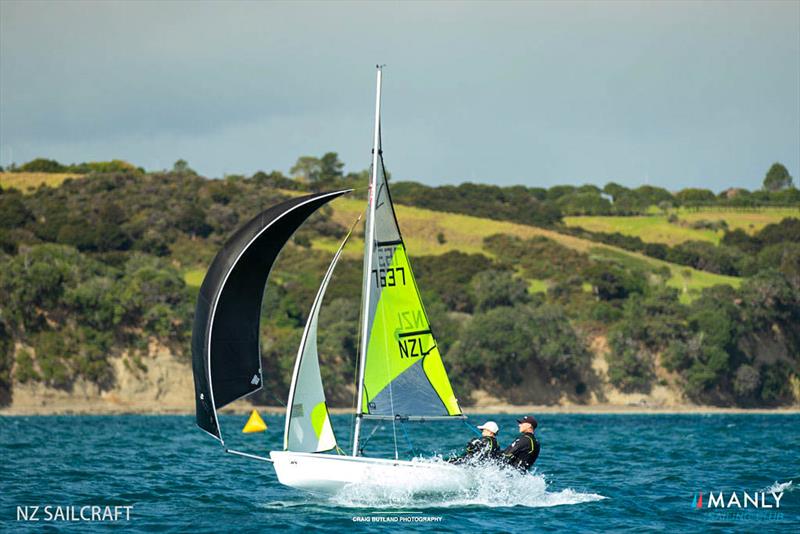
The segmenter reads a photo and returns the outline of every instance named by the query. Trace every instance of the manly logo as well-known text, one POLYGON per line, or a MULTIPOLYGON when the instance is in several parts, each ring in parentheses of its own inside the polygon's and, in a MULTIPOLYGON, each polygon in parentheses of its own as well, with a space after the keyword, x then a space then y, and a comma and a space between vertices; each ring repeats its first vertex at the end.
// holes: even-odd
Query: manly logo
MULTIPOLYGON (((706 509, 719 508, 728 509, 732 508, 773 509, 779 509, 783 496, 783 492, 772 492, 762 491, 749 493, 744 491, 740 492, 716 492, 708 492, 706 503, 706 509)), ((697 509, 702 509, 704 501, 703 491, 694 494, 692 502, 692 508, 697 509)))

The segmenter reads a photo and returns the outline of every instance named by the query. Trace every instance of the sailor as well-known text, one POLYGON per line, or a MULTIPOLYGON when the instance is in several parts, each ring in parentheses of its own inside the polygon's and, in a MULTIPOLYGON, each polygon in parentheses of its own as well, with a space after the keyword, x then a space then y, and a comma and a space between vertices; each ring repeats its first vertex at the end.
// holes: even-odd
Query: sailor
POLYGON ((537 420, 531 416, 526 416, 518 421, 519 425, 520 435, 502 453, 504 459, 507 464, 523 472, 527 472, 539 456, 540 448, 540 442, 534 437, 534 432, 538 424, 537 420))
POLYGON ((492 421, 488 421, 482 425, 476 427, 482 431, 481 437, 472 439, 466 446, 464 454, 458 457, 451 459, 450 462, 456 464, 482 462, 483 461, 497 459, 500 453, 499 445, 496 439, 496 435, 499 431, 498 425, 492 421))

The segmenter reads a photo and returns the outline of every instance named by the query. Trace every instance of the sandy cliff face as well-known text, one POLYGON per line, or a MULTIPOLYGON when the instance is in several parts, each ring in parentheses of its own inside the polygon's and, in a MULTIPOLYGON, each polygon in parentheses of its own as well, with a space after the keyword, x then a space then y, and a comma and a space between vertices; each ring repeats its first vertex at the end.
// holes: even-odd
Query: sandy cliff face
MULTIPOLYGON (((149 356, 142 358, 143 368, 133 365, 125 356, 112 359, 116 379, 114 387, 107 391, 100 391, 96 385, 81 380, 69 391, 47 387, 41 384, 13 384, 12 405, 0 409, 1 414, 121 413, 194 413, 192 368, 188 359, 175 356, 165 347, 152 343, 149 348, 149 356)), ((685 399, 675 375, 656 365, 656 382, 649 394, 620 392, 609 383, 607 375, 608 367, 606 358, 609 348, 605 336, 595 336, 589 342, 593 354, 591 370, 572 384, 557 386, 534 378, 522 386, 505 391, 504 399, 484 390, 473 391, 474 403, 467 408, 471 412, 508 412, 518 408, 534 406, 538 409, 557 411, 605 411, 619 408, 628 409, 692 411, 696 406, 685 399), (574 387, 581 383, 585 384, 585 391, 577 394, 574 387)), ((237 401, 223 411, 244 412, 252 408, 247 401, 237 401)), ((800 381, 795 385, 796 397, 800 399, 800 381)))
POLYGON ((657 369, 656 382, 649 393, 623 393, 610 384, 608 377, 608 363, 606 358, 610 350, 605 336, 595 336, 588 341, 592 355, 591 368, 570 382, 556 384, 543 381, 533 374, 526 381, 524 385, 511 388, 503 388, 504 400, 488 391, 480 390, 473 392, 474 403, 471 407, 474 411, 483 408, 499 408, 511 402, 518 404, 587 407, 608 405, 658 408, 691 405, 684 397, 676 377, 661 368, 657 369))
POLYGON ((192 372, 190 363, 185 359, 176 357, 165 347, 151 343, 148 357, 141 359, 146 369, 132 365, 126 356, 112 358, 116 381, 114 387, 108 391, 100 391, 96 385, 80 380, 68 391, 31 383, 13 385, 12 404, 4 412, 24 414, 29 413, 128 413, 132 412, 153 413, 187 413, 194 410, 192 372))

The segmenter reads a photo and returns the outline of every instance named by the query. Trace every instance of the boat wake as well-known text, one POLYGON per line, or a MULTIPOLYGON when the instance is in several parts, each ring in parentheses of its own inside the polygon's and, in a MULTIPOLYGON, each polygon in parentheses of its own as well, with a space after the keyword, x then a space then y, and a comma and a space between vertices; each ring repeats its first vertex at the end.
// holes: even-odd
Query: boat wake
MULTIPOLYGON (((425 508, 479 506, 494 507, 547 507, 578 504, 602 500, 607 497, 594 493, 582 493, 569 488, 558 491, 548 491, 548 483, 543 475, 532 473, 524 474, 493 464, 483 464, 463 467, 467 474, 466 481, 458 490, 438 493, 420 491, 418 481, 399 477, 385 483, 348 485, 330 498, 332 503, 342 507, 397 508, 425 508)), ((427 463, 443 463, 441 459, 416 460, 427 463)))
POLYGON ((776 481, 771 485, 761 490, 767 493, 792 492, 798 487, 793 484, 792 479, 787 482, 782 482, 776 481))

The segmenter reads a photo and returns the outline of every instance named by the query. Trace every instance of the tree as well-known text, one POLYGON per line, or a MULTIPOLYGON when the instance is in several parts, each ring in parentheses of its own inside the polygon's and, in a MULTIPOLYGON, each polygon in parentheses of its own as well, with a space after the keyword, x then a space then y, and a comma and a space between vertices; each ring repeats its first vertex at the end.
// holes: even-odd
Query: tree
POLYGON ((623 186, 614 182, 608 182, 604 187, 602 191, 612 196, 614 202, 616 202, 618 198, 630 190, 623 186))
POLYGON ((290 170, 290 174, 297 180, 311 184, 318 179, 320 171, 320 161, 318 158, 311 156, 300 156, 297 160, 294 166, 290 170))
POLYGON ((33 214, 27 207, 18 193, 13 195, 3 195, 0 199, 0 228, 14 229, 25 225, 25 224, 34 220, 33 214))
POLYGON ((622 392, 649 392, 654 378, 654 373, 652 359, 649 353, 641 349, 634 341, 615 331, 611 336, 609 340, 613 350, 607 357, 609 381, 622 392))
POLYGON ((674 198, 672 194, 667 189, 653 186, 645 185, 639 187, 632 191, 638 198, 641 205, 645 207, 649 206, 658 205, 658 203, 664 201, 673 202, 674 198))
POLYGON ((596 262, 584 271, 587 281, 591 283, 597 296, 602 300, 626 299, 632 294, 636 293, 640 294, 645 292, 647 285, 647 278, 641 272, 629 270, 610 262, 596 262))
POLYGON ((696 206, 716 203, 716 196, 709 189, 695 188, 687 188, 677 192, 675 196, 682 206, 696 206))
POLYGON ((601 197, 598 192, 575 192, 577 193, 567 194, 562 196, 557 200, 557 204, 563 213, 573 215, 599 215, 611 213, 611 203, 605 198, 601 197))
POLYGON ((778 162, 776 162, 771 166, 766 175, 763 182, 764 189, 774 192, 792 187, 793 183, 793 179, 784 165, 778 162))
POLYGON ((733 386, 735 394, 740 398, 747 401, 756 395, 761 385, 761 380, 759 372, 750 365, 744 364, 736 370, 733 386))
POLYGON ((2 319, 2 315, 0 315, 0 406, 7 405, 11 399, 11 371, 14 358, 14 349, 11 337, 11 333, 2 319))
POLYGON ((475 297, 477 311, 484 311, 501 306, 513 306, 519 303, 526 303, 531 300, 527 290, 527 282, 515 277, 508 271, 487 270, 478 274, 473 278, 471 286, 475 297))
POLYGON ((176 223, 177 228, 184 232, 188 233, 194 236, 208 237, 212 230, 211 226, 207 223, 205 213, 199 206, 192 204, 187 205, 178 213, 176 223))
POLYGON ((343 177, 343 173, 344 163, 340 161, 336 152, 329 152, 324 154, 320 159, 312 156, 301 156, 290 170, 290 173, 296 178, 309 184, 312 190, 317 191, 332 186, 343 177))
POLYGON ((19 169, 20 172, 31 172, 54 173, 60 173, 64 172, 68 169, 57 161, 44 158, 38 158, 22 165, 19 169))
POLYGON ((178 159, 173 165, 172 172, 179 174, 186 174, 195 175, 197 174, 194 170, 190 168, 188 162, 183 159, 178 159))
POLYGON ((547 304, 537 307, 525 304, 519 304, 513 307, 498 307, 477 315, 465 326, 465 330, 451 351, 454 364, 478 385, 491 385, 494 381, 502 387, 522 384, 527 373, 537 372, 553 378, 565 378, 589 364, 590 356, 580 337, 572 327, 560 306, 547 304))
POLYGON ((762 245, 767 245, 780 243, 788 241, 800 243, 800 219, 796 218, 784 218, 778 223, 773 223, 766 226, 758 232, 755 236, 762 245))
MULTIPOLYGON (((472 312, 475 300, 472 292, 465 290, 475 275, 492 267, 492 261, 487 257, 481 254, 468 254, 458 251, 450 251, 444 254, 433 256, 422 256, 415 258, 413 266, 415 274, 420 285, 426 291, 435 291, 449 310, 463 312, 472 312)), ((341 271, 337 266, 337 271, 341 271)))
POLYGON ((329 152, 324 154, 320 160, 320 175, 322 181, 329 183, 341 178, 343 174, 344 163, 340 161, 336 152, 329 152))

